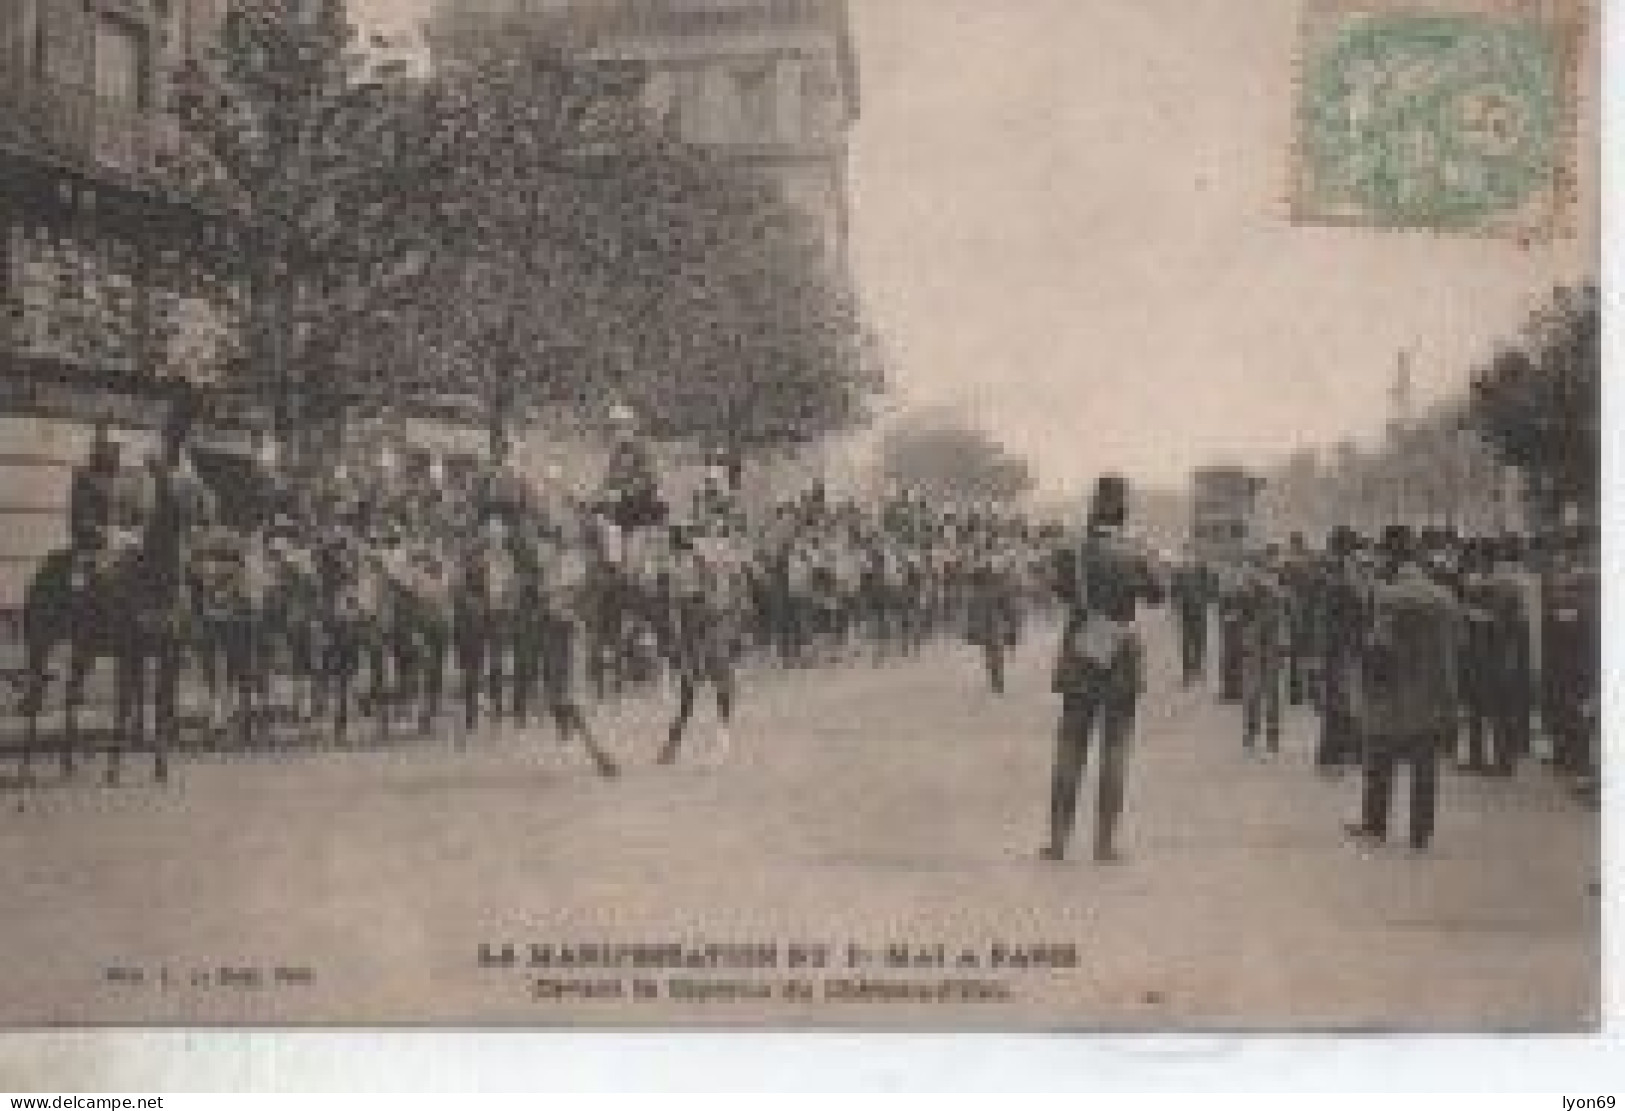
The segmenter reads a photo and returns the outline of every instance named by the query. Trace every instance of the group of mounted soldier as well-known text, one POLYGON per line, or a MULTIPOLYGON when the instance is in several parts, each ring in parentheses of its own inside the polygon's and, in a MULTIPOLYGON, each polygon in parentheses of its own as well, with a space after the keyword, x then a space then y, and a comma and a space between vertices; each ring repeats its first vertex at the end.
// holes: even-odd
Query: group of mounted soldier
POLYGON ((677 703, 659 760, 675 761, 702 687, 714 690, 723 749, 741 662, 752 657, 795 670, 862 658, 876 663, 917 654, 932 637, 966 634, 982 648, 993 688, 1003 688, 1003 655, 1018 639, 1022 612, 1039 594, 1040 532, 1018 518, 938 509, 919 496, 899 495, 872 506, 832 499, 818 486, 750 521, 741 507, 737 468, 713 459, 681 520, 666 501, 653 457, 630 410, 614 410, 614 441, 600 484, 589 492, 566 489, 556 473, 527 474, 501 449, 477 472, 455 483, 437 470, 412 482, 338 467, 297 476, 273 463, 261 464, 228 495, 199 477, 185 412, 169 423, 156 456, 131 464, 102 430, 72 484, 69 546, 46 559, 25 600, 27 760, 38 745, 58 654, 68 659, 60 749, 68 769, 81 742, 79 715, 92 665, 103 657, 115 662, 113 764, 122 750, 151 747, 160 777, 188 719, 182 708, 203 699, 204 733, 218 744, 252 745, 284 718, 306 728, 325 722, 340 743, 363 716, 383 735, 401 725, 433 732, 452 709, 451 729, 464 740, 485 721, 549 715, 563 736, 579 738, 600 774, 615 775, 616 763, 594 737, 583 687, 598 699, 668 680, 677 703))

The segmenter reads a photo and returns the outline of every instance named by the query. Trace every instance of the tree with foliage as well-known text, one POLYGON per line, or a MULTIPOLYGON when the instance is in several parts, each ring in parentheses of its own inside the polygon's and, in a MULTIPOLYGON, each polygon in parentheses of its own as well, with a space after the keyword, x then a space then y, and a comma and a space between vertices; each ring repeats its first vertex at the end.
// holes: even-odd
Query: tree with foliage
POLYGON ((981 430, 967 426, 950 413, 929 413, 908 420, 891 429, 882 440, 880 461, 885 480, 893 486, 918 491, 929 498, 958 503, 1010 503, 1028 492, 1034 485, 1029 463, 1011 454, 981 430))
POLYGON ((207 200, 224 206, 234 219, 238 240, 237 262, 248 293, 247 353, 255 384, 268 392, 279 431, 287 436, 306 413, 324 409, 321 371, 331 369, 331 354, 349 329, 363 325, 368 310, 387 301, 392 287, 432 249, 433 222, 410 190, 399 190, 398 138, 411 132, 388 88, 400 75, 359 44, 342 0, 232 0, 222 22, 213 57, 189 64, 175 79, 175 105, 183 127, 213 166, 207 200))
POLYGON ((1467 419, 1488 439, 1503 462, 1523 469, 1540 512, 1552 515, 1562 504, 1594 505, 1599 493, 1601 438, 1600 296, 1596 285, 1557 288, 1549 302, 1531 316, 1518 345, 1503 348, 1474 377, 1467 419))
POLYGON ((627 66, 565 61, 547 43, 510 35, 423 77, 379 63, 357 44, 342 0, 232 0, 215 64, 187 74, 179 96, 187 125, 213 154, 244 228, 255 312, 254 363, 276 388, 279 417, 288 425, 296 396, 329 411, 354 395, 399 405, 425 393, 462 395, 482 407, 497 433, 538 405, 560 402, 590 411, 614 396, 652 415, 657 434, 719 441, 731 447, 807 440, 862 419, 864 397, 878 386, 853 297, 780 192, 753 172, 673 142, 641 115, 641 71, 627 66))

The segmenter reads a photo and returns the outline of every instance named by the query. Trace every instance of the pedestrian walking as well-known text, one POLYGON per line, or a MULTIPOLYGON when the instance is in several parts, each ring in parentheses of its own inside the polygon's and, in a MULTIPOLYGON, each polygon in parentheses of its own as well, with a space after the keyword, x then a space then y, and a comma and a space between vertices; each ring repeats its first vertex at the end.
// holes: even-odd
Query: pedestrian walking
POLYGON ((1241 657, 1244 748, 1248 754, 1254 754, 1262 731, 1267 752, 1272 755, 1280 751, 1282 719, 1281 688, 1288 655, 1289 631, 1288 596, 1281 579, 1278 553, 1271 549, 1259 554, 1246 572, 1237 601, 1241 657))
POLYGON ((1170 582, 1170 595, 1180 637, 1182 684, 1188 688, 1199 682, 1205 673, 1209 633, 1209 614, 1217 592, 1215 579, 1210 569, 1192 551, 1174 572, 1170 582))
POLYGON ((1361 538, 1348 527, 1338 527, 1327 539, 1327 558, 1318 595, 1318 615, 1321 688, 1318 702, 1320 725, 1315 764, 1323 774, 1334 775, 1361 762, 1361 745, 1355 702, 1370 590, 1362 563, 1361 538))
POLYGON ((996 695, 1004 695, 1006 685, 1006 657, 1016 643, 1017 629, 1015 569, 1011 557, 991 538, 987 538, 970 557, 971 564, 967 583, 966 638, 969 643, 979 647, 990 689, 996 695))
POLYGON ((1388 838, 1393 790, 1398 769, 1408 766, 1411 774, 1409 841, 1413 852, 1426 852, 1433 839, 1436 819, 1438 764, 1442 752, 1454 742, 1459 704, 1458 663, 1462 616, 1453 595, 1425 572, 1410 529, 1390 525, 1382 540, 1383 571, 1372 597, 1372 611, 1362 655, 1360 705, 1365 748, 1361 822, 1347 827, 1350 835, 1363 844, 1381 844, 1388 838))

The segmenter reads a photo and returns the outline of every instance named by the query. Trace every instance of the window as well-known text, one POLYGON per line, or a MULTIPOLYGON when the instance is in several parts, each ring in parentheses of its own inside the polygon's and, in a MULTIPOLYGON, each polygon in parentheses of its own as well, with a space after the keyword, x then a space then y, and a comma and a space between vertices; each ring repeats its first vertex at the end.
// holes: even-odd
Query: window
POLYGON ((145 69, 144 42, 140 29, 125 21, 103 13, 96 20, 94 47, 94 75, 96 99, 101 105, 133 112, 139 110, 144 102, 143 90, 145 69))
POLYGON ((735 70, 734 75, 738 98, 741 127, 747 139, 760 141, 772 138, 776 134, 774 72, 771 64, 757 64, 735 70))

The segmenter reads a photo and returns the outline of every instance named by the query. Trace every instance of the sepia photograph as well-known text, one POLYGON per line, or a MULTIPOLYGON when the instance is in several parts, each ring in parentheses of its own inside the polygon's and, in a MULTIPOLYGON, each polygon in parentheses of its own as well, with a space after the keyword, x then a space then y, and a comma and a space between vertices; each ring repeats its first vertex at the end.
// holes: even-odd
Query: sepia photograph
POLYGON ((1048 1032, 1580 1033, 1603 1024, 1599 10, 1590 0, 0 0, 0 1027, 341 1027, 1048 1032))

